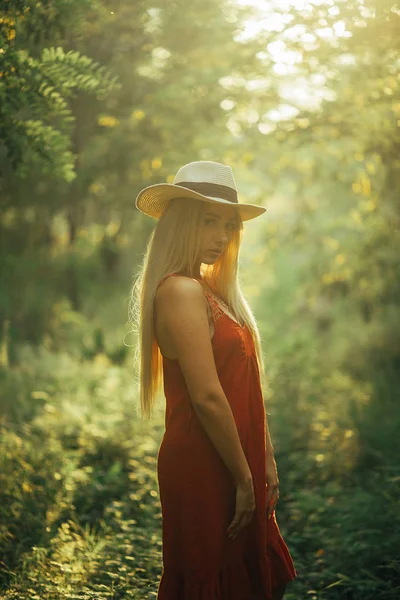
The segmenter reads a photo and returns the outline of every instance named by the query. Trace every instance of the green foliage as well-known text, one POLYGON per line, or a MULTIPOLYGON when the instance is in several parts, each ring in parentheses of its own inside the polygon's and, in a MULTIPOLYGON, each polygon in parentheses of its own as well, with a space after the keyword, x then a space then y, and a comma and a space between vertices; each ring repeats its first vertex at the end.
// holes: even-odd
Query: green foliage
MULTIPOLYGON (((35 13, 36 7, 21 5, 12 14, 5 6, 0 12, 0 43, 3 50, 1 57, 0 102, 0 127, 2 131, 2 152, 5 172, 8 166, 20 176, 26 177, 36 163, 44 172, 59 177, 70 183, 75 177, 75 156, 71 150, 71 127, 75 121, 71 101, 80 91, 95 95, 99 100, 117 86, 116 78, 103 66, 76 51, 65 51, 60 47, 44 48, 38 58, 32 57, 24 46, 29 46, 29 41, 35 31, 24 31, 24 20, 30 17, 30 12, 35 13), (27 36, 24 40, 24 32, 27 36)), ((40 21, 37 26, 42 27, 40 21)))
MULTIPOLYGON (((3 598, 37 597, 44 598, 106 598, 110 596, 132 598, 154 597, 161 572, 161 517, 156 476, 156 456, 164 425, 163 406, 158 406, 153 423, 139 420, 134 408, 136 395, 126 369, 114 366, 99 357, 95 361, 83 363, 65 354, 56 355, 42 349, 38 356, 25 348, 23 364, 31 366, 26 373, 21 369, 2 374, 8 395, 22 390, 32 398, 30 417, 25 416, 25 423, 13 424, 8 413, 1 428, 1 540, 3 598)), ((276 454, 281 480, 281 499, 277 513, 282 533, 290 547, 299 575, 288 593, 288 598, 314 596, 319 599, 354 598, 396 598, 399 591, 399 564, 397 560, 397 542, 400 531, 398 504, 400 475, 397 462, 390 466, 383 457, 381 464, 359 466, 355 472, 350 464, 342 466, 340 478, 328 461, 315 461, 316 439, 307 450, 289 446, 290 433, 273 417, 274 436, 279 442, 276 454)), ((385 420, 375 425, 375 439, 369 442, 378 449, 381 439, 388 436, 385 420)), ((346 450, 337 446, 331 449, 343 459, 346 450)), ((359 431, 369 427, 368 421, 359 420, 359 431)))
MULTIPOLYGON (((399 470, 395 472, 370 472, 369 478, 363 477, 344 487, 331 480, 317 490, 304 488, 295 494, 289 494, 288 513, 289 530, 288 535, 294 547, 294 559, 302 576, 296 589, 299 597, 314 596, 319 599, 366 598, 396 598, 400 591, 398 554, 393 544, 400 534, 400 526, 398 512, 399 470), (313 569, 307 569, 312 563, 313 569), (381 494, 378 489, 385 489, 381 494)), ((285 487, 300 485, 293 471, 285 487)))
POLYGON ((162 429, 161 421, 155 429, 137 420, 127 371, 116 367, 99 358, 92 362, 82 363, 64 355, 56 356, 42 349, 39 357, 25 348, 24 364, 30 364, 30 370, 3 373, 4 391, 13 395, 20 385, 26 394, 29 388, 31 414, 20 424, 12 423, 12 414, 6 414, 1 429, 1 529, 2 583, 10 585, 5 597, 23 596, 31 588, 31 593, 48 599, 56 592, 61 598, 97 591, 105 599, 111 590, 135 594, 139 588, 148 588, 160 574, 160 511, 155 473, 156 452, 162 429), (33 401, 40 402, 40 409, 33 407, 33 401), (30 371, 35 371, 36 378, 30 379, 30 371), (110 392, 115 398, 110 402, 110 392))

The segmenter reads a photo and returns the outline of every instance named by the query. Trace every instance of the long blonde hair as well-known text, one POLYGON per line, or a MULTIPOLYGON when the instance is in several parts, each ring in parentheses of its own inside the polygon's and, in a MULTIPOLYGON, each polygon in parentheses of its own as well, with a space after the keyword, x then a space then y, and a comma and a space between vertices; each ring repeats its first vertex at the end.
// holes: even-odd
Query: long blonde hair
MULTIPOLYGON (((163 367, 162 356, 154 334, 154 299, 159 282, 166 274, 179 273, 192 277, 196 277, 195 266, 201 245, 201 236, 205 203, 200 201, 177 198, 170 201, 168 206, 158 221, 150 237, 143 261, 132 287, 128 307, 129 320, 138 336, 135 359, 139 366, 140 406, 142 415, 151 416, 156 397, 160 390, 163 376, 163 367)), ((201 276, 217 295, 225 301, 239 320, 247 325, 254 340, 260 376, 264 375, 261 342, 257 324, 249 306, 240 289, 238 278, 238 262, 243 226, 237 210, 236 215, 237 225, 225 250, 212 265, 201 264, 201 276)))

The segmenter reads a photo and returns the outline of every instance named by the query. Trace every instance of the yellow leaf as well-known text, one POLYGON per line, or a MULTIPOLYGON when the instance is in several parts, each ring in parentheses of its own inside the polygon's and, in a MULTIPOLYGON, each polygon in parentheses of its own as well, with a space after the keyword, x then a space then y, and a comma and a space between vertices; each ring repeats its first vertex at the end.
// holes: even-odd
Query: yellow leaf
POLYGON ((113 116, 109 116, 105 115, 98 118, 98 124, 103 127, 110 127, 110 128, 114 127, 119 124, 119 120, 113 116))
POLYGON ((362 182, 361 180, 362 190, 362 194, 365 196, 370 196, 371 192, 371 184, 370 180, 366 177, 363 177, 362 182))
POLYGON ((159 157, 152 159, 151 163, 151 167, 153 170, 157 170, 161 168, 162 164, 162 162, 161 158, 157 158, 159 157))
POLYGON ((133 120, 140 121, 145 118, 145 113, 144 111, 140 109, 137 109, 132 112, 131 116, 133 120))

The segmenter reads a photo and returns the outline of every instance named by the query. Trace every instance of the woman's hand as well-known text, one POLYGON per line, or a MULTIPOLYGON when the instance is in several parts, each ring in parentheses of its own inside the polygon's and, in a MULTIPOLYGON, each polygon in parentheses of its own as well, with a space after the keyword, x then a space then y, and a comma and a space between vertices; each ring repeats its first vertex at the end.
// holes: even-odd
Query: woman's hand
POLYGON ((228 535, 230 538, 234 539, 240 531, 241 531, 251 523, 255 509, 255 498, 252 478, 251 480, 245 483, 238 483, 236 490, 236 502, 235 515, 233 520, 227 529, 228 535))
POLYGON ((266 466, 266 475, 267 497, 266 501, 267 509, 267 518, 269 519, 274 511, 279 498, 279 480, 277 470, 276 462, 273 454, 269 453, 266 458, 267 465, 266 466))

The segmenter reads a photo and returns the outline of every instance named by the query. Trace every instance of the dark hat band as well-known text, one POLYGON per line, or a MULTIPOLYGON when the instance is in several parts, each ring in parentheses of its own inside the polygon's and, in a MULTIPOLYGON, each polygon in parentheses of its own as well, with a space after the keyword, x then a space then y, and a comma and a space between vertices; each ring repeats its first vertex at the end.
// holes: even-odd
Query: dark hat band
POLYGON ((236 190, 224 185, 217 184, 205 182, 176 182, 175 185, 185 187, 193 191, 198 192, 206 196, 211 196, 220 198, 228 201, 234 203, 238 203, 238 198, 236 190))

